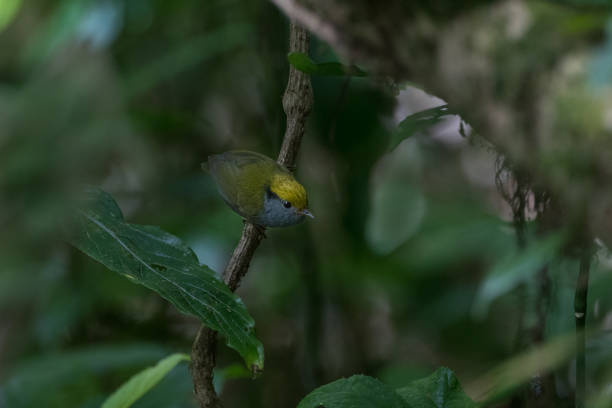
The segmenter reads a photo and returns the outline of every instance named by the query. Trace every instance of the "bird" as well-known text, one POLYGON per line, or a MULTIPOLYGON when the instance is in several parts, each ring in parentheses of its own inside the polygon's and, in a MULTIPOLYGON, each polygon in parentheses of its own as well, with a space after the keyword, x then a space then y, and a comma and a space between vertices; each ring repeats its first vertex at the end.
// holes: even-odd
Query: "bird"
POLYGON ((230 208, 249 222, 264 228, 269 227, 284 227, 301 223, 306 217, 315 218, 308 208, 308 199, 306 190, 294 177, 290 171, 272 159, 262 154, 246 150, 235 150, 209 156, 207 162, 202 163, 202 168, 210 173, 222 198, 230 208))

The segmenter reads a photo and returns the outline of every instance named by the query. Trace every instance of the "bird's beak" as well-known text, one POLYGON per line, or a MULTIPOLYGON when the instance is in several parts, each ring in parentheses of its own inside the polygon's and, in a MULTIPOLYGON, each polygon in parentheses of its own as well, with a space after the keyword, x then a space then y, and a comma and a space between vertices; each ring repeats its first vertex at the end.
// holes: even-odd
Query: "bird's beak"
POLYGON ((301 211, 301 214, 309 217, 314 219, 315 218, 313 214, 307 209, 305 209, 301 211))

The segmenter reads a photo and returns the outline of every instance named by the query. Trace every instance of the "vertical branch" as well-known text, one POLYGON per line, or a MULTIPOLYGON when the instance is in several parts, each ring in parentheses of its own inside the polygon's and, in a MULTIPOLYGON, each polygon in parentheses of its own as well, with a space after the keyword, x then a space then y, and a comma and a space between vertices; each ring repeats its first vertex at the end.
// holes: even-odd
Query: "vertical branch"
POLYGON ((193 343, 191 355, 191 371, 194 388, 194 393, 197 401, 200 408, 222 408, 221 403, 214 389, 213 382, 213 369, 215 365, 215 351, 217 340, 217 333, 202 324, 193 343))
MULTIPOLYGON (((216 363, 215 358, 215 351, 217 340, 217 333, 202 324, 197 334, 192 349, 191 357, 192 361, 191 369, 194 386, 194 392, 200 408, 221 408, 222 405, 214 389, 213 382, 213 369, 216 363)), ((236 290, 247 271, 255 251, 264 237, 263 231, 258 227, 250 223, 245 223, 241 237, 223 273, 223 279, 232 292, 236 290)))
MULTIPOLYGON (((288 84, 283 97, 283 105, 287 118, 287 124, 278 162, 293 171, 304 131, 306 118, 311 109, 313 101, 313 95, 309 76, 290 66, 288 84)), ((217 341, 217 333, 202 325, 197 334, 192 347, 191 360, 192 358, 191 370, 194 386, 194 392, 200 408, 221 408, 222 405, 213 387, 213 369, 215 365, 215 349, 217 341)), ((245 223, 241 237, 223 273, 223 279, 232 292, 236 290, 247 271, 256 250, 265 236, 261 228, 250 223, 245 223)), ((292 22, 290 26, 290 40, 289 51, 308 53, 309 45, 309 35, 306 30, 292 22)))
MULTIPOLYGON (((313 102, 313 94, 310 77, 308 74, 299 71, 290 64, 289 78, 288 83, 283 96, 283 108, 287 118, 285 135, 278 158, 277 162, 292 171, 296 169, 296 161, 298 152, 305 129, 305 121, 312 108, 313 102)), ((309 54, 309 35, 305 28, 298 25, 292 21, 290 25, 290 31, 289 52, 299 52, 309 54)))
POLYGON ((575 408, 584 408, 585 400, 586 376, 585 371, 586 367, 585 360, 585 332, 589 276, 589 272, 592 255, 590 249, 584 249, 580 261, 579 273, 576 286, 574 306, 575 313, 576 333, 576 375, 575 408))

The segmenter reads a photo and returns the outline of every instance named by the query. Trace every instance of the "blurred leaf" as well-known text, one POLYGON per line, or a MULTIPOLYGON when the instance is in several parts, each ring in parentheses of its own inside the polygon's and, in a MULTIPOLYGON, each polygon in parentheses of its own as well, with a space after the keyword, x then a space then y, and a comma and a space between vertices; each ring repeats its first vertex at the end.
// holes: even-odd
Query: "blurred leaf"
POLYGON ((612 21, 609 21, 606 28, 605 42, 601 47, 595 50, 592 62, 589 65, 589 81, 592 87, 596 89, 602 86, 609 85, 612 71, 612 21))
POLYGON ((0 3, 0 32, 10 24, 17 13, 21 5, 21 0, 2 0, 0 3))
POLYGON ((393 389, 374 378, 362 375, 356 375, 347 379, 344 378, 320 387, 314 390, 299 403, 298 408, 382 408, 408 408, 410 407, 393 389))
POLYGON ((428 377, 413 382, 408 386, 398 389, 397 393, 408 403, 410 407, 419 408, 472 408, 478 406, 463 391, 459 382, 452 370, 445 367, 441 367, 428 377))
POLYGON ((202 62, 215 57, 222 53, 233 49, 242 44, 246 43, 252 32, 252 27, 247 24, 232 24, 198 37, 192 38, 167 52, 135 73, 130 74, 126 84, 126 92, 128 96, 134 96, 149 89, 163 81, 173 77, 188 69, 193 67, 202 62))
POLYGON ((38 28, 39 34, 31 38, 23 52, 23 60, 26 65, 30 65, 38 63, 43 63, 50 58, 56 50, 71 40, 75 40, 75 34, 79 25, 83 20, 92 1, 81 1, 77 2, 69 1, 62 1, 54 7, 50 15, 45 21, 44 26, 38 28))
POLYGON ((99 49, 107 47, 116 37, 122 27, 123 21, 123 9, 118 1, 103 1, 83 0, 81 1, 62 1, 57 3, 43 25, 30 40, 24 50, 22 58, 26 66, 38 63, 44 64, 59 50, 63 50, 68 43, 79 43, 88 49, 99 49))
POLYGON ((153 367, 149 367, 132 377, 110 396, 103 404, 101 408, 128 408, 137 400, 148 391, 156 385, 178 364, 183 361, 189 361, 190 357, 185 354, 176 353, 165 358, 160 361, 153 367))
POLYGON ((410 182, 410 178, 415 178, 414 173, 418 173, 418 149, 412 144, 395 150, 382 159, 379 167, 372 178, 370 200, 370 210, 366 224, 366 238, 371 247, 380 254, 388 254, 399 246, 417 232, 426 214, 427 208, 427 200, 418 185, 410 182))
POLYGON ((549 372, 562 364, 575 354, 576 335, 572 333, 555 339, 543 345, 512 358, 482 376, 474 382, 466 387, 470 391, 470 395, 477 395, 476 400, 481 401, 485 406, 489 403, 505 396, 518 386, 530 380, 534 375, 549 372))
POLYGON ((484 317, 488 310, 490 303, 498 297, 508 292, 527 279, 549 262, 559 252, 564 242, 563 234, 556 233, 551 235, 544 239, 538 240, 529 244, 527 248, 517 253, 512 253, 493 266, 485 279, 481 284, 474 303, 473 310, 474 315, 480 318, 484 317))
POLYGON ((594 395, 590 397, 587 403, 587 406, 593 408, 608 408, 612 406, 612 370, 609 366, 608 369, 604 371, 602 384, 604 385, 600 391, 594 395))
POLYGON ((589 402, 588 406, 592 408, 609 408, 612 404, 612 382, 608 382, 606 387, 592 400, 589 402))
POLYGON ((216 392, 219 394, 221 393, 224 385, 227 380, 235 379, 248 378, 252 377, 252 373, 245 369, 244 365, 238 364, 233 364, 221 369, 215 368, 213 372, 213 384, 216 392))
POLYGON ((503 226, 499 219, 480 213, 474 204, 471 208, 455 204, 455 209, 447 205, 439 207, 431 199, 428 203, 427 215, 418 233, 392 254, 397 257, 415 273, 423 274, 438 271, 446 271, 467 260, 478 258, 488 262, 501 254, 506 254, 515 242, 511 234, 504 231, 503 226), (488 251, 482 251, 485 246, 488 251))
POLYGON ((367 73, 356 66, 355 65, 347 66, 337 62, 316 63, 305 54, 298 52, 292 52, 288 54, 288 61, 298 70, 310 75, 329 76, 355 76, 362 77, 367 76, 367 73))
MULTIPOLYGON (((178 365, 172 370, 153 388, 132 405, 132 408, 194 408, 198 405, 193 397, 193 383, 190 372, 183 365, 178 365)), ((99 408, 101 404, 95 407, 99 408)))
POLYGON ((128 368, 132 369, 154 362, 167 353, 164 349, 156 345, 142 343, 122 345, 106 345, 73 350, 69 352, 57 353, 36 357, 22 363, 15 369, 9 372, 8 380, 0 387, 0 405, 13 408, 46 407, 60 407, 75 406, 99 392, 99 377, 116 370, 128 368))
POLYGON ((143 226, 126 223, 118 206, 110 195, 98 189, 90 188, 85 193, 86 200, 83 206, 76 211, 74 229, 70 242, 85 253, 110 269, 123 275, 132 281, 143 285, 157 292, 184 313, 196 315, 209 327, 222 333, 226 338, 227 345, 240 353, 251 370, 263 370, 263 347, 254 334, 254 322, 247 312, 241 300, 231 292, 207 266, 200 265, 193 251, 177 238, 154 226, 143 226))
POLYGON ((573 6, 584 7, 611 7, 612 5, 609 0, 559 0, 558 3, 565 4, 573 6))
POLYGON ((441 121, 443 117, 457 114, 446 105, 442 105, 436 107, 417 112, 408 116, 400 122, 397 129, 392 134, 390 140, 390 150, 394 149, 405 139, 425 130, 441 121))

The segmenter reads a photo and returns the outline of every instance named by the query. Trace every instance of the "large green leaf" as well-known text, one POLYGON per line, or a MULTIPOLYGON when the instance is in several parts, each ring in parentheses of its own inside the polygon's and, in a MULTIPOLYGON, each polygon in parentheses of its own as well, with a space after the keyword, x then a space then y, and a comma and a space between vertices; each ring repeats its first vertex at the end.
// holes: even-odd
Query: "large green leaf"
POLYGON ((112 394, 103 404, 101 408, 128 408, 136 401, 163 379, 176 365, 183 361, 189 361, 190 357, 185 354, 175 353, 161 360, 154 366, 145 369, 131 378, 112 394))
POLYGON ((441 367, 428 377, 413 382, 408 386, 398 389, 397 392, 411 407, 418 408, 474 408, 478 405, 472 401, 463 391, 459 382, 452 370, 445 367, 441 367))
POLYGON ((218 279, 214 272, 204 265, 200 265, 194 252, 174 236, 154 226, 145 226, 126 223, 118 206, 110 195, 98 189, 90 188, 85 193, 85 199, 82 206, 76 210, 75 219, 70 238, 71 243, 85 253, 110 269, 123 275, 132 281, 143 285, 153 290, 169 301, 182 312, 199 317, 205 325, 223 334, 229 347, 233 348, 240 353, 249 368, 255 371, 263 369, 263 347, 254 334, 254 321, 248 314, 242 301, 232 293, 226 285, 218 279))
POLYGON ((298 52, 292 52, 288 54, 288 61, 298 70, 311 75, 328 76, 367 76, 367 73, 356 66, 355 65, 347 66, 337 62, 316 63, 305 54, 298 52))
POLYGON ((362 375, 356 375, 346 379, 341 379, 325 385, 314 390, 299 403, 298 408, 407 408, 411 407, 390 387, 386 385, 374 378, 362 375))

